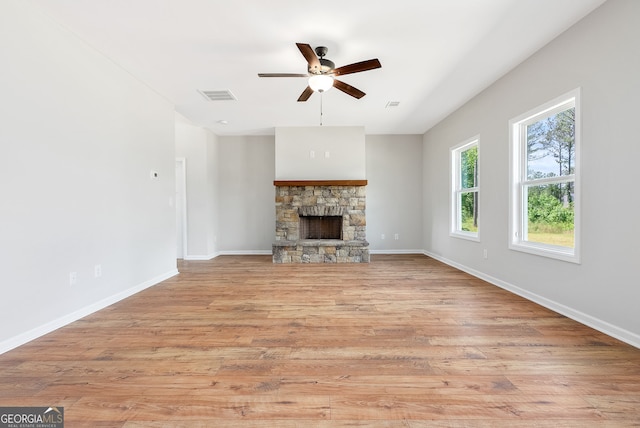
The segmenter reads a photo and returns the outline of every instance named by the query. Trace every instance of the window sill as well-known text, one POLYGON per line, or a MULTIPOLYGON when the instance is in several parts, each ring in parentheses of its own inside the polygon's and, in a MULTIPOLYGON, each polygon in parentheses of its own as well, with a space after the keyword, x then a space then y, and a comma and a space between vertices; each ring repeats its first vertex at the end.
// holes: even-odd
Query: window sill
POLYGON ((476 242, 480 242, 480 239, 479 234, 475 233, 455 232, 450 232, 449 236, 462 239, 476 242))
POLYGON ((511 250, 523 252, 540 256, 573 263, 580 264, 580 260, 578 254, 574 249, 556 246, 531 243, 512 243, 508 246, 511 250))

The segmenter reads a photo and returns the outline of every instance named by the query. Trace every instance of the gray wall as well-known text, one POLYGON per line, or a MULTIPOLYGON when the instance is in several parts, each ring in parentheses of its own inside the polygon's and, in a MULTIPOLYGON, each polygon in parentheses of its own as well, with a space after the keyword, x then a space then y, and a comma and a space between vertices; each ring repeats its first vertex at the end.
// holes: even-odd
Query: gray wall
POLYGON ((639 252, 635 241, 640 234, 640 224, 633 215, 640 203, 632 184, 637 182, 637 160, 640 156, 640 144, 636 127, 640 94, 640 56, 638 48, 640 37, 640 2, 633 0, 610 0, 424 135, 424 249, 430 254, 629 342, 640 345, 640 313, 637 306, 640 296, 635 266, 639 252), (582 87, 582 229, 581 265, 508 250, 509 139, 508 120, 578 87, 582 87), (481 242, 477 243, 450 237, 448 220, 449 198, 449 148, 476 134, 480 134, 481 242), (481 254, 486 247, 489 257, 485 260, 481 254))
POLYGON ((370 243, 371 253, 422 253, 422 206, 423 202, 422 165, 422 135, 367 135, 366 140, 366 168, 368 183, 367 190, 367 239, 370 243), (399 239, 395 239, 396 233, 399 239))
POLYGON ((243 136, 239 137, 219 137, 219 159, 216 164, 218 185, 216 202, 219 218, 218 249, 222 254, 271 253, 271 245, 275 237, 275 189, 273 184, 275 175, 275 144, 273 136, 243 136))
MULTIPOLYGON (((205 136, 209 132, 179 120, 176 125, 176 155, 187 159, 187 178, 189 233, 188 253, 190 259, 207 259, 222 254, 270 254, 272 242, 275 238, 275 188, 273 184, 275 172, 275 140, 273 136, 215 137, 213 142, 205 136), (206 235, 215 238, 215 244, 206 245, 206 235), (205 223, 208 217, 216 219, 211 226, 205 223), (208 209, 205 202, 212 199, 212 208, 208 209)), ((367 200, 367 235, 373 252, 422 253, 422 137, 418 135, 387 136, 366 136, 367 200), (393 239, 397 233, 399 240, 393 239)))

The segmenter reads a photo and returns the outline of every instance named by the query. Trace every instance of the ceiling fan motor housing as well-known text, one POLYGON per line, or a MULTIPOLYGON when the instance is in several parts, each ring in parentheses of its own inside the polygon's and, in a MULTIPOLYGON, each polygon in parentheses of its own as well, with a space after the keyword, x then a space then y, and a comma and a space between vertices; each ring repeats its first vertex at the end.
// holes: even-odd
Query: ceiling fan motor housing
MULTIPOLYGON (((326 74, 332 72, 335 68, 335 63, 332 61, 327 59, 321 58, 319 59, 320 63, 320 68, 319 73, 317 71, 314 73, 322 74, 326 74)), ((315 72, 311 70, 309 70, 309 72, 313 73, 315 72)))
POLYGON ((326 56, 327 52, 328 52, 328 48, 324 46, 318 46, 315 48, 315 52, 317 56, 321 58, 325 56, 326 56))
POLYGON ((331 72, 335 69, 335 63, 332 61, 324 58, 328 51, 328 48, 324 46, 319 46, 314 49, 316 54, 319 58, 320 66, 320 70, 308 68, 309 73, 316 74, 327 74, 331 72))

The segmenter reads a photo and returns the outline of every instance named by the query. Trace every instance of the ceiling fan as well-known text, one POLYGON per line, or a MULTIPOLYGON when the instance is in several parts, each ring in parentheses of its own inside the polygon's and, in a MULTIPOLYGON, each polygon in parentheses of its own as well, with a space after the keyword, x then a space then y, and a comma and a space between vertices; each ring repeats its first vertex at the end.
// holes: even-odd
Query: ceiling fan
POLYGON ((308 63, 308 74, 282 73, 259 73, 258 77, 305 77, 309 78, 308 85, 297 100, 299 102, 307 101, 313 92, 323 92, 333 87, 345 93, 358 99, 362 98, 366 94, 360 90, 335 78, 337 76, 367 71, 381 67, 381 63, 377 58, 359 62, 336 68, 334 62, 323 57, 327 54, 328 49, 323 46, 319 46, 314 49, 308 44, 300 43, 296 43, 298 48, 308 63))

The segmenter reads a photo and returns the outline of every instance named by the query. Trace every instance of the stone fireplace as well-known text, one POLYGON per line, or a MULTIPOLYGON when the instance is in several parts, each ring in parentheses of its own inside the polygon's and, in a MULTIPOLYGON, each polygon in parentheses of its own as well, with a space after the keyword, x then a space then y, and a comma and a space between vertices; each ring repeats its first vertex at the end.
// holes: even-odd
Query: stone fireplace
POLYGON ((275 201, 276 209, 276 223, 275 240, 272 247, 274 263, 369 263, 369 245, 366 239, 366 218, 365 214, 366 202, 366 180, 330 180, 326 181, 275 181, 276 191, 275 201))

